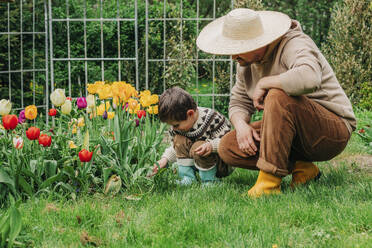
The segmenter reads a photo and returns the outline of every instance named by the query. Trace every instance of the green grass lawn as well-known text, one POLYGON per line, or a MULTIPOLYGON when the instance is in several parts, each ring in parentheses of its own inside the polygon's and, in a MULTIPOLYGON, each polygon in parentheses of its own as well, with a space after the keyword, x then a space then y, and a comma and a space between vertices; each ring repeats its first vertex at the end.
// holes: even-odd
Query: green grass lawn
MULTIPOLYGON (((189 187, 181 187, 174 184, 162 184, 150 192, 132 200, 126 199, 130 192, 107 198, 101 194, 81 196, 77 201, 65 199, 56 200, 51 197, 31 199, 21 205, 20 209, 23 216, 23 230, 17 240, 27 247, 74 247, 93 246, 98 243, 100 247, 313 247, 372 247, 372 184, 371 157, 367 154, 358 137, 354 135, 346 150, 338 157, 331 161, 318 164, 324 174, 318 181, 292 191, 289 186, 290 177, 285 178, 282 187, 283 194, 254 200, 240 196, 255 183, 257 172, 238 169, 219 186, 207 188, 196 185, 189 187)), ((171 172, 164 175, 171 176, 171 172)))

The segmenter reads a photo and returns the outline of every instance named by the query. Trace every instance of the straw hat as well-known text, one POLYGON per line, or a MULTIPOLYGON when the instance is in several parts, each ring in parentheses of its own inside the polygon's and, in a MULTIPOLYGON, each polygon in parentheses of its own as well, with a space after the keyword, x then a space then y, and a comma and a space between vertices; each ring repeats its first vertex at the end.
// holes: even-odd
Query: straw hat
POLYGON ((197 46, 203 51, 209 53, 221 55, 234 55, 249 52, 264 47, 285 34, 289 30, 291 23, 291 19, 286 15, 280 12, 268 11, 256 11, 249 9, 239 8, 231 11, 226 15, 215 20, 203 28, 197 39, 197 46))

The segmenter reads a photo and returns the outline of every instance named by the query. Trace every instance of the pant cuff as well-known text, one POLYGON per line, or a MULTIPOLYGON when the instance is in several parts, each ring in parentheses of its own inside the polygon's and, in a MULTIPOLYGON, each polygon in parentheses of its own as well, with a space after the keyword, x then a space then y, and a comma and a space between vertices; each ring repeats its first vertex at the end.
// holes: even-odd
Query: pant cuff
POLYGON ((198 163, 195 163, 195 167, 200 171, 208 171, 214 168, 216 165, 212 165, 211 167, 207 168, 203 168, 198 165, 196 164, 198 163))
POLYGON ((268 173, 272 174, 276 176, 283 177, 288 175, 289 174, 288 170, 284 169, 281 169, 274 165, 268 162, 262 158, 259 158, 258 162, 257 163, 257 167, 261 170, 268 173))
POLYGON ((177 158, 177 164, 183 166, 194 166, 194 159, 184 158, 177 158))

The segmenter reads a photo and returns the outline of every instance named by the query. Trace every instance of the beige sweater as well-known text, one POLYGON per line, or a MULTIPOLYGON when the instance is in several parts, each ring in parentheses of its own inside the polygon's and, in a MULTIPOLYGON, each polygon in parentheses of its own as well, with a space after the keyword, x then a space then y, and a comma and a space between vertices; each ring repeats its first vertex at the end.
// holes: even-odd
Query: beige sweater
POLYGON ((298 21, 292 20, 292 24, 290 30, 279 40, 270 45, 262 61, 258 63, 254 63, 250 66, 243 66, 237 65, 236 83, 232 89, 229 108, 229 117, 238 112, 246 113, 249 118, 255 111, 253 104, 252 98, 254 90, 258 82, 262 77, 269 76, 278 75, 284 91, 289 95, 295 96, 304 95, 318 103, 327 109, 341 117, 345 122, 350 132, 354 131, 356 126, 356 121, 351 104, 339 83, 332 69, 327 61, 310 37, 303 33, 298 21))

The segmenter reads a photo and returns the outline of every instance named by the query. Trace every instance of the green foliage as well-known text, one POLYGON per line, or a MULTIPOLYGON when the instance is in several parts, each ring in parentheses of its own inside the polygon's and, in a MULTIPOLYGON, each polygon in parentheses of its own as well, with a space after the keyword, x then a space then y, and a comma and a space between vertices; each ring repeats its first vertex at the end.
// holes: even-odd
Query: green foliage
POLYGON ((163 135, 167 126, 152 117, 148 116, 142 118, 140 123, 137 127, 134 121, 130 121, 130 115, 125 111, 118 110, 115 116, 112 123, 115 140, 111 141, 101 135, 99 141, 102 151, 97 158, 97 162, 103 166, 102 171, 104 183, 105 185, 112 174, 119 175, 125 188, 139 187, 149 183, 149 180, 146 176, 153 165, 159 158, 159 148, 163 139, 163 135))
POLYGON ((336 6, 332 15, 332 19, 327 42, 323 44, 322 49, 325 55, 328 59, 336 74, 338 79, 348 95, 350 96, 354 104, 371 109, 372 107, 371 97, 372 81, 372 34, 370 29, 372 22, 372 1, 345 0, 336 6))
POLYGON ((2 214, 0 216, 0 247, 13 247, 15 240, 19 234, 22 229, 22 218, 21 214, 19 210, 20 201, 15 202, 14 198, 10 195, 9 199, 11 204, 9 208, 2 214))
MULTIPOLYGON (((173 60, 165 62, 149 62, 149 87, 151 91, 158 94, 163 92, 165 86, 178 85, 184 88, 198 77, 200 79, 212 80, 213 70, 210 62, 201 62, 197 64, 187 59, 196 58, 197 49, 195 43, 197 32, 196 22, 192 21, 167 20, 164 25, 164 21, 149 21, 148 51, 150 59, 162 59, 164 55, 173 60), (180 42, 181 34, 182 23, 182 42, 180 42), (162 36, 165 29, 165 37, 162 36)), ((135 40, 134 23, 129 21, 120 22, 120 40, 118 38, 118 24, 114 22, 103 22, 102 55, 101 48, 101 25, 99 21, 92 22, 88 21, 86 25, 86 52, 84 48, 84 22, 70 22, 68 28, 66 22, 53 22, 53 58, 68 58, 67 41, 67 27, 70 33, 70 57, 79 58, 86 56, 91 58, 108 57, 117 58, 119 49, 122 57, 135 57, 134 44, 135 40)), ((112 81, 119 79, 132 83, 136 83, 135 66, 134 61, 122 61, 118 63, 113 61, 98 62, 90 61, 86 62, 82 61, 60 62, 54 61, 54 87, 66 88, 68 95, 75 96, 84 95, 85 82, 91 82, 102 79, 102 63, 105 70, 104 79, 112 81), (69 77, 71 80, 71 93, 68 88, 69 77), (118 72, 119 63, 121 68, 121 76, 118 72), (87 74, 84 72, 87 65, 87 74)), ((306 33, 310 35, 318 45, 323 41, 328 29, 331 8, 334 1, 318 1, 300 0, 286 1, 236 0, 233 7, 245 7, 261 10, 265 9, 281 11, 300 21, 306 33)), ((24 35, 23 40, 23 69, 45 68, 45 35, 38 33, 35 37, 35 49, 33 49, 33 37, 24 35), (32 62, 35 55, 35 63, 32 62)), ((45 73, 23 73, 23 98, 25 106, 34 102, 38 105, 45 104, 45 94, 47 89, 45 85, 45 73)), ((8 55, 8 35, 0 35, 0 56, 6 60, 0 60, 0 70, 8 70, 8 62, 12 70, 17 70, 21 68, 20 53, 20 35, 10 35, 11 52, 10 62, 7 61, 8 55)), ((139 88, 145 88, 146 65, 145 56, 145 1, 138 1, 139 88)), ((23 29, 30 31, 34 13, 35 15, 35 31, 44 31, 44 6, 42 1, 37 1, 34 8, 31 1, 25 1, 23 5, 23 29)), ((149 1, 148 12, 150 18, 162 18, 165 10, 167 18, 178 18, 181 14, 181 5, 179 0, 169 0, 163 7, 164 1, 149 1)), ((102 9, 102 16, 106 18, 114 18, 118 17, 116 0, 104 1, 102 7, 98 1, 88 0, 86 4, 86 18, 100 18, 102 9)), ((214 1, 199 1, 199 17, 218 17, 226 13, 231 7, 231 0, 214 1)), ((230 63, 216 63, 215 74, 216 87, 214 93, 229 93, 230 85, 230 63)), ((21 107, 22 92, 20 87, 21 77, 20 73, 12 73, 11 97, 16 107, 21 107)), ((10 31, 20 31, 20 6, 18 1, 10 5, 10 31)), ((83 1, 77 0, 70 0, 68 4, 70 18, 82 18, 84 14, 83 1)), ((132 0, 120 1, 119 16, 123 18, 134 18, 134 5, 132 0)), ((187 18, 197 18, 196 7, 196 0, 182 2, 182 17, 187 18)), ((67 18, 66 1, 62 0, 53 1, 52 9, 54 18, 67 18)), ((7 74, 0 74, 0 98, 9 98, 9 79, 7 74)), ((224 97, 215 97, 215 106, 220 112, 225 112, 229 100, 224 97)), ((1 16, 0 25, 6 32, 7 24, 7 5, 0 5, 0 12, 1 16)), ((212 56, 199 52, 199 58, 212 58, 212 56)), ((209 22, 200 21, 198 32, 209 22)))

